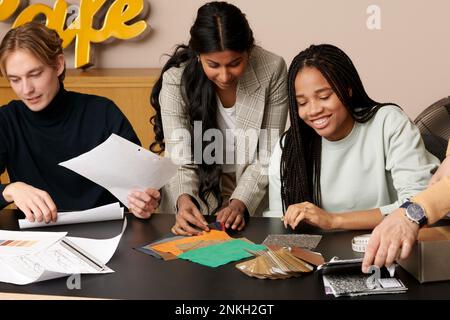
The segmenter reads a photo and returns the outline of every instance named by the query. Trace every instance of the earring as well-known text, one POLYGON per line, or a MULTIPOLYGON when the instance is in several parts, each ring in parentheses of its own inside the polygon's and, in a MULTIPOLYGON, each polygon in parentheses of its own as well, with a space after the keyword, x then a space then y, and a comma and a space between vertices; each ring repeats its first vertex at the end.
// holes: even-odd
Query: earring
POLYGON ((200 56, 198 54, 197 59, 197 60, 200 64, 200 56))

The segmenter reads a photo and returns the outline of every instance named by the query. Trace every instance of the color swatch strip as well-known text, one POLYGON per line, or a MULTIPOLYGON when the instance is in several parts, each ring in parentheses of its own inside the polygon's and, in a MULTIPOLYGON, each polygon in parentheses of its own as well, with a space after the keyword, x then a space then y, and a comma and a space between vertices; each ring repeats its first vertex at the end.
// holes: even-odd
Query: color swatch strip
POLYGON ((38 242, 35 240, 0 240, 0 247, 30 247, 34 245, 34 244, 38 242))

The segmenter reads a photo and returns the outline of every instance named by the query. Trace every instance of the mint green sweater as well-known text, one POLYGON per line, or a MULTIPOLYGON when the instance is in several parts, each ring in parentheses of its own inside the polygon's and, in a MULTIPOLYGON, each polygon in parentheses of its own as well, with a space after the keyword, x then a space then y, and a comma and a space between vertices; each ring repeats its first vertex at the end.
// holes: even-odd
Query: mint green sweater
MULTIPOLYGON (((401 109, 395 106, 386 106, 381 108, 371 120, 366 123, 355 123, 351 133, 343 139, 338 141, 329 141, 322 137, 321 189, 322 201, 322 209, 334 213, 379 208, 383 214, 388 214, 403 203, 406 199, 415 195, 426 188, 433 171, 438 167, 440 161, 426 150, 418 129, 409 119, 401 109)), ((282 216, 282 205, 280 191, 280 173, 281 149, 278 142, 273 152, 269 168, 269 212, 265 212, 264 216, 282 216)))

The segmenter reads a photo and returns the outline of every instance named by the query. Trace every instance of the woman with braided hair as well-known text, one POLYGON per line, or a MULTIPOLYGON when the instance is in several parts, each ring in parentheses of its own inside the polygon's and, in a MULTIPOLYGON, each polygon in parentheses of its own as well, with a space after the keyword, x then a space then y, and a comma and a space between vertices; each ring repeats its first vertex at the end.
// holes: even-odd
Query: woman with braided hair
POLYGON ((270 166, 269 187, 270 211, 285 212, 284 221, 285 227, 290 226, 294 229, 301 221, 325 229, 371 229, 381 222, 383 216, 390 213, 408 199, 426 188, 428 182, 440 161, 426 151, 418 129, 397 105, 375 101, 367 95, 357 71, 349 57, 340 49, 330 44, 310 46, 295 57, 288 72, 288 93, 291 127, 281 138, 273 152, 270 166))

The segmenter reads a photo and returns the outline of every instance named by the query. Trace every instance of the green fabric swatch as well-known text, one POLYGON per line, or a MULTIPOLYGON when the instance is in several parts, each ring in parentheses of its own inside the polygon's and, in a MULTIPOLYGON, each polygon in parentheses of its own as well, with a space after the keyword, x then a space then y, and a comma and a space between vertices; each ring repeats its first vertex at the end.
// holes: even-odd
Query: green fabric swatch
POLYGON ((253 256, 243 249, 248 249, 254 251, 267 249, 264 245, 252 244, 242 240, 236 239, 221 243, 187 251, 178 256, 178 258, 194 262, 211 267, 217 267, 233 261, 236 261, 253 256))

